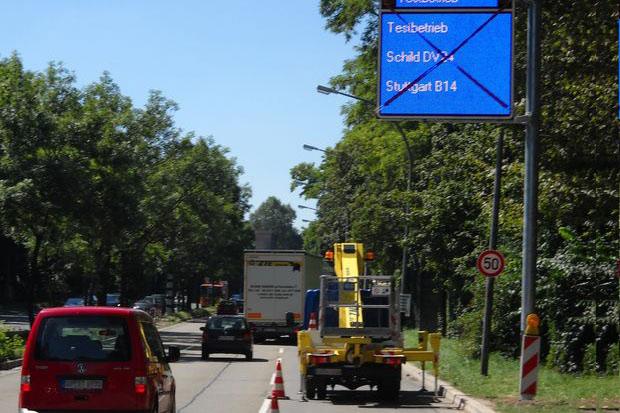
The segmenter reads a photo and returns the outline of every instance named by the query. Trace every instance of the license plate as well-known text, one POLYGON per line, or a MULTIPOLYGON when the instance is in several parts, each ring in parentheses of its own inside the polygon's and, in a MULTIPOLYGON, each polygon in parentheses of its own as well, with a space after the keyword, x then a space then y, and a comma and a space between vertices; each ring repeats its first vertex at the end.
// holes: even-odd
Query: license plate
POLYGON ((338 376, 342 375, 342 370, 338 368, 316 368, 315 371, 315 375, 323 375, 334 376, 338 376))
POLYGON ((102 390, 103 386, 103 380, 62 380, 62 388, 68 390, 102 390))
POLYGON ((219 339, 221 341, 234 341, 235 337, 233 336, 220 336, 219 339))

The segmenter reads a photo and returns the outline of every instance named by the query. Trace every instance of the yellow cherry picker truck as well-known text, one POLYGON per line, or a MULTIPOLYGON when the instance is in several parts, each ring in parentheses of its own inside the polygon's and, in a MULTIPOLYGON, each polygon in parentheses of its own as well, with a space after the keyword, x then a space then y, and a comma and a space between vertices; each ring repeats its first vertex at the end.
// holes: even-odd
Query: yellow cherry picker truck
MULTIPOLYGON (((440 337, 438 333, 419 332, 419 346, 412 348, 404 348, 400 322, 399 295, 396 290, 394 276, 368 275, 366 271, 366 261, 374 260, 374 254, 370 251, 365 252, 363 243, 335 243, 333 249, 325 253, 325 259, 333 264, 334 275, 321 275, 319 289, 307 291, 305 314, 307 329, 298 332, 298 349, 302 388, 306 398, 326 399, 328 387, 340 385, 353 390, 365 385, 377 389, 380 400, 393 401, 398 400, 401 384, 401 366, 408 361, 432 363, 435 378, 438 376, 440 337), (318 312, 318 330, 313 328, 318 312)), ((435 392, 438 384, 435 379, 435 392)))

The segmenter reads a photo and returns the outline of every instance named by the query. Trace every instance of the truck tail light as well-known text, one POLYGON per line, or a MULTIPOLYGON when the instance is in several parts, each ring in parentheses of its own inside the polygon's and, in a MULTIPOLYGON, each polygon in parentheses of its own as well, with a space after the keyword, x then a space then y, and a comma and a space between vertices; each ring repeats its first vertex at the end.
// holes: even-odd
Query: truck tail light
POLYGON ((137 376, 139 377, 135 377, 135 393, 138 394, 144 394, 146 393, 147 379, 145 376, 137 376))
POLYGON ((315 365, 329 363, 331 360, 332 354, 311 354, 310 359, 311 363, 315 365))
POLYGON ((252 337, 252 332, 250 331, 248 331, 243 334, 243 340, 246 341, 251 341, 252 337))
POLYGON ((402 357, 383 357, 383 364, 392 365, 401 365, 402 363, 402 357))
POLYGON ((29 375, 22 375, 21 377, 21 381, 20 388, 21 392, 29 392, 32 390, 31 383, 31 376, 29 375))

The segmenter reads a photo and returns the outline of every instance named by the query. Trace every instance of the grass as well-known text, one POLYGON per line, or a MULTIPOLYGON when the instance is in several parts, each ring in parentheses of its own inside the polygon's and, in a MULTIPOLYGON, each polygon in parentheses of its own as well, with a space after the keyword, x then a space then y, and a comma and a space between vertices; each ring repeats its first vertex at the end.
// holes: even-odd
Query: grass
MULTIPOLYGON (((495 352, 489 356, 489 374, 486 378, 480 374, 480 360, 469 359, 460 353, 458 340, 443 338, 441 344, 440 378, 449 382, 465 393, 492 401, 496 405, 497 411, 506 413, 537 412, 554 413, 594 411, 616 411, 620 410, 620 376, 579 375, 563 374, 545 367, 539 368, 538 393, 535 402, 519 402, 519 361, 505 358, 495 352)), ((407 346, 414 346, 417 342, 417 332, 408 330, 405 335, 407 346)))

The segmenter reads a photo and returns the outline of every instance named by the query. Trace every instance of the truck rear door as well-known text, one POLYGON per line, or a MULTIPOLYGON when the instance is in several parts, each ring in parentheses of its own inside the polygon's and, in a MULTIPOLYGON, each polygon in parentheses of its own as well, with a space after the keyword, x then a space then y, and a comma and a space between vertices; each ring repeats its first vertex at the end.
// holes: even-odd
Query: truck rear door
POLYGON ((250 322, 284 324, 286 320, 286 312, 293 312, 296 323, 301 321, 303 307, 303 296, 302 292, 304 268, 304 254, 272 255, 249 254, 246 258, 246 316, 250 322))

